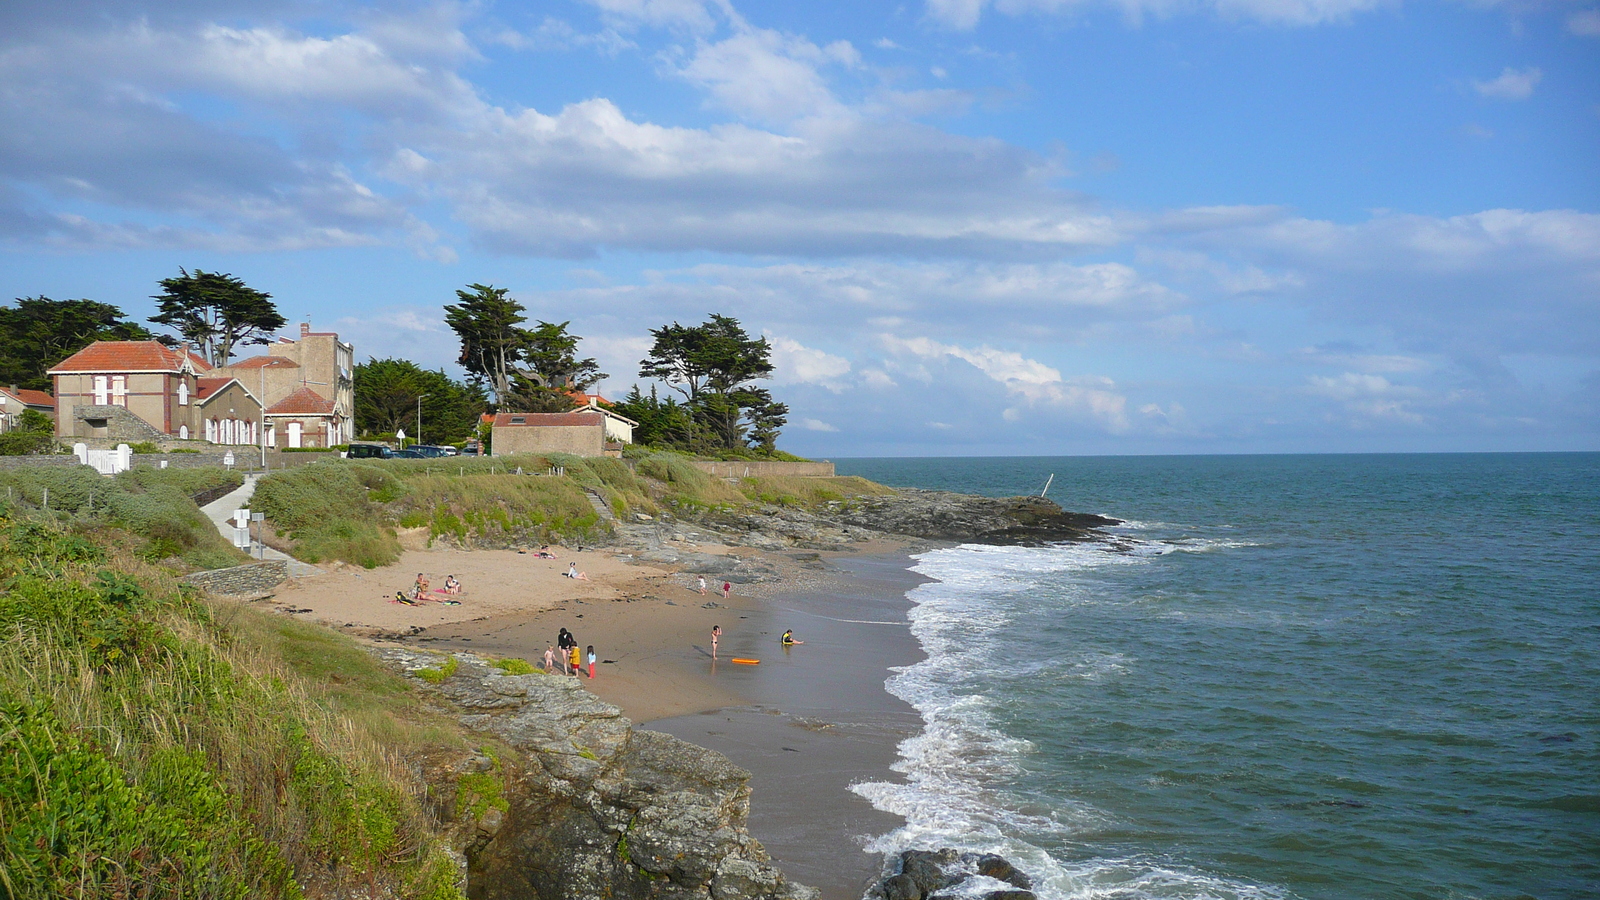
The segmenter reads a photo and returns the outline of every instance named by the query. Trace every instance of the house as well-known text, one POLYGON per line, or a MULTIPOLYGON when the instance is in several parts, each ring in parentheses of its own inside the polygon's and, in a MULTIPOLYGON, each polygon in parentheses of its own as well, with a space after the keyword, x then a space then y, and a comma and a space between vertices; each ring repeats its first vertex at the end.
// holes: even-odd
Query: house
POLYGON ((281 338, 267 346, 267 354, 235 361, 215 371, 231 375, 251 387, 264 399, 267 446, 292 448, 327 447, 346 443, 354 436, 353 345, 339 340, 337 333, 312 331, 309 323, 301 323, 299 340, 281 338))
POLYGON ((133 442, 172 439, 204 439, 227 445, 250 445, 258 442, 262 405, 245 384, 225 373, 217 374, 205 360, 186 346, 170 348, 155 340, 145 341, 96 341, 47 371, 55 385, 56 435, 63 438, 133 442))
MULTIPOLYGON (((599 410, 584 409, 579 411, 559 413, 499 413, 494 416, 492 436, 492 455, 568 453, 580 456, 595 457, 607 455, 606 418, 599 410)), ((615 452, 620 455, 620 445, 615 452)))
POLYGON ((23 411, 31 409, 55 419, 55 398, 47 392, 25 389, 20 389, 13 385, 8 389, 0 388, 0 433, 8 432, 18 427, 23 411))
POLYGON ((633 429, 638 427, 639 423, 598 404, 606 401, 599 394, 584 395, 584 405, 580 407, 580 411, 592 411, 600 413, 605 416, 605 437, 608 442, 627 444, 633 443, 633 429))

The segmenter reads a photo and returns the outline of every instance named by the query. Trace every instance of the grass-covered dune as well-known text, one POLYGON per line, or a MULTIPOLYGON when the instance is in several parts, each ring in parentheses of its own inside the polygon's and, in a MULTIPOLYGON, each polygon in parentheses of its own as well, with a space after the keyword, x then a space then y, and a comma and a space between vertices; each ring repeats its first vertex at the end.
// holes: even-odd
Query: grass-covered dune
POLYGON ((0 516, 14 510, 45 515, 64 525, 77 528, 121 528, 133 553, 142 559, 186 570, 219 568, 243 563, 249 559, 221 536, 213 523, 197 507, 194 499, 220 496, 242 484, 241 474, 220 468, 170 468, 137 467, 107 479, 87 466, 0 469, 0 516))
POLYGON ((655 516, 665 511, 686 515, 765 504, 806 507, 891 490, 856 477, 815 478, 787 477, 746 478, 734 483, 707 475, 678 454, 663 452, 644 455, 633 468, 621 460, 560 455, 423 460, 329 460, 272 474, 258 483, 251 508, 264 513, 295 556, 311 563, 337 559, 371 568, 395 562, 401 551, 396 529, 426 528, 430 540, 446 539, 461 545, 504 546, 552 541, 592 541, 606 528, 586 492, 597 494, 617 518, 628 522, 638 513, 655 516), (554 467, 565 471, 561 477, 542 477, 554 467))
POLYGON ((149 543, 126 532, 81 521, 68 529, 42 515, 0 514, 0 895, 9 898, 267 898, 385 896, 446 900, 459 897, 458 869, 420 801, 425 789, 402 761, 404 754, 429 746, 465 751, 463 737, 419 703, 401 679, 385 671, 349 640, 332 632, 231 606, 212 607, 132 551, 149 543))

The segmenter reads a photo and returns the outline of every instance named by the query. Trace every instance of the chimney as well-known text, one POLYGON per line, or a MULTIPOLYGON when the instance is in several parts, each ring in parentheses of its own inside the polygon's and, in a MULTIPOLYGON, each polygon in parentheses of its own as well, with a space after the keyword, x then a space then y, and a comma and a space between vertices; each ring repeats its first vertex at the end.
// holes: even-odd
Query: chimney
POLYGON ((302 339, 303 339, 309 336, 311 332, 311 327, 309 323, 302 322, 304 323, 300 323, 300 334, 302 339))

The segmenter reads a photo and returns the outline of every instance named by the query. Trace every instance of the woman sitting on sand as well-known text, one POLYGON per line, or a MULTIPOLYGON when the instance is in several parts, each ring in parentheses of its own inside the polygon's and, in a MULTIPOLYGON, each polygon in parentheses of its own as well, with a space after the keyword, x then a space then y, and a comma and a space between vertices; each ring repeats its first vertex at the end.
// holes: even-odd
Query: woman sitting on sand
POLYGON ((419 572, 416 577, 412 590, 413 599, 423 599, 429 589, 429 580, 424 573, 419 572))
POLYGON ((447 594, 458 594, 462 592, 462 586, 458 579, 453 575, 449 575, 446 580, 443 586, 442 591, 447 594))

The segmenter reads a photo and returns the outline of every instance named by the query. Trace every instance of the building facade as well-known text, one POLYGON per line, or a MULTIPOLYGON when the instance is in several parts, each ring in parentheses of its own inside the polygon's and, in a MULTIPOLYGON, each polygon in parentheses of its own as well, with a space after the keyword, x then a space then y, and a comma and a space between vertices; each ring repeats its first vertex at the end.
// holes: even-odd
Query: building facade
POLYGON ((48 372, 55 385, 56 435, 62 438, 115 441, 210 440, 215 443, 246 445, 258 442, 262 406, 257 397, 235 378, 214 372, 206 361, 186 346, 172 349, 154 341, 97 341, 59 363, 48 372))
POLYGON ((12 386, 8 389, 0 388, 0 433, 6 433, 19 427, 22 412, 31 409, 55 419, 55 398, 47 392, 19 388, 12 386))
POLYGON ((348 443, 354 435, 353 347, 331 332, 313 332, 308 323, 301 323, 299 340, 281 338, 267 346, 267 355, 240 359, 216 370, 220 374, 232 375, 263 398, 266 408, 263 416, 267 447, 322 448, 348 443))

